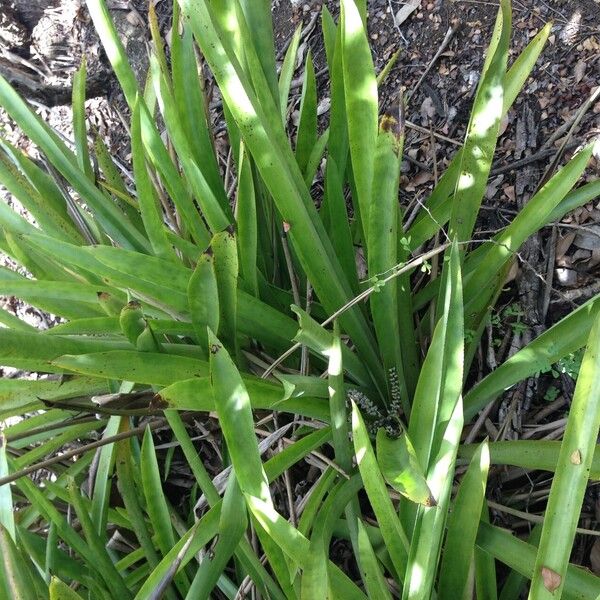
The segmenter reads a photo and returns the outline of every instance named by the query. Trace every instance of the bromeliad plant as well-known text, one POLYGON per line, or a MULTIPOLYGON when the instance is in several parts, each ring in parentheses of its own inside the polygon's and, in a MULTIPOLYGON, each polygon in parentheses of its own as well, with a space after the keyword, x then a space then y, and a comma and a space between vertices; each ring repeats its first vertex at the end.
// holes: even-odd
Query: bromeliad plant
POLYGON ((4 140, 0 141, 0 180, 35 218, 35 226, 0 203, 0 248, 31 274, 30 278, 2 268, 0 291, 64 318, 64 323, 42 333, 5 311, 0 312, 0 364, 51 375, 34 381, 1 380, 0 419, 28 415, 4 429, 0 457, 0 582, 3 598, 244 598, 253 588, 266 598, 431 598, 497 598, 496 559, 514 569, 499 597, 515 599, 529 578, 532 598, 597 598, 600 580, 568 561, 587 480, 600 477, 600 465, 593 458, 599 424, 599 298, 591 299, 469 389, 464 385, 480 337, 522 243, 532 234, 600 194, 600 181, 574 189, 593 151, 586 146, 542 185, 516 218, 493 238, 474 245, 471 239, 493 158, 499 126, 533 68, 551 29, 546 25, 508 68, 511 15, 509 0, 502 0, 464 142, 412 224, 407 227, 397 195, 404 134, 402 111, 378 116, 378 84, 365 31, 366 1, 342 0, 338 23, 324 7, 322 20, 331 94, 330 126, 319 134, 315 73, 310 52, 306 58, 298 127, 291 141, 286 130, 289 92, 301 36, 297 31, 277 74, 269 1, 263 0, 180 0, 174 6, 169 58, 150 7, 153 51, 145 89, 138 86, 103 0, 88 0, 88 7, 131 110, 132 179, 123 178, 98 136, 90 154, 84 114, 85 66, 76 75, 73 94, 74 147, 66 145, 0 77, 0 102, 52 166, 47 170, 4 140), (589 339, 563 443, 531 441, 461 445, 463 427, 506 389, 585 346, 589 339), (489 464, 507 464, 556 472, 538 547, 490 524, 485 492, 489 464), (166 492, 174 453, 160 466, 153 431, 168 430, 192 471, 193 491, 180 503, 166 492), (209 414, 218 419, 223 471, 213 480, 188 429, 209 414), (202 66, 208 66, 221 93, 230 149, 225 175, 217 156, 202 66), (322 471, 300 505, 293 498, 292 478, 305 476, 307 459, 322 471), (345 573, 329 556, 333 539, 346 541, 354 557, 345 573), (317 203, 310 193, 314 177, 322 177, 323 192, 317 203), (470 462, 453 493, 456 461, 470 462), (37 485, 27 476, 42 467, 52 473, 37 485), (358 278, 357 252, 366 259, 368 277, 358 278), (416 276, 428 260, 433 266, 430 277, 416 276))

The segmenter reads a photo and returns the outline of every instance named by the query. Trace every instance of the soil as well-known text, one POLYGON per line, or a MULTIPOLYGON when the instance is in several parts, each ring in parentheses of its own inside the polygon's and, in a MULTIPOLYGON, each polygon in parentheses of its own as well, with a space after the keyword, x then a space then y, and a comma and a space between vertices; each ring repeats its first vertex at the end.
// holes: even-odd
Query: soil
MULTIPOLYGON (((402 201, 408 219, 412 218, 462 141, 498 2, 479 0, 421 0, 413 12, 400 23, 395 18, 411 1, 369 0, 368 26, 376 69, 381 70, 398 49, 401 55, 380 90, 382 111, 393 104, 401 94, 410 98, 405 117, 414 125, 408 129, 402 173, 402 201)), ((546 22, 554 21, 550 39, 535 69, 502 126, 493 169, 477 231, 483 239, 508 222, 529 199, 556 154, 580 108, 600 82, 600 0, 513 0, 513 32, 510 58, 511 62, 546 22)), ((89 121, 104 137, 114 155, 126 165, 129 150, 122 123, 128 119, 126 106, 110 71, 84 5, 78 0, 0 0, 0 72, 31 100, 39 113, 67 137, 71 136, 69 100, 72 75, 85 55, 89 74, 87 110, 89 121)), ((598 268, 600 264, 600 208, 596 202, 578 210, 527 243, 487 334, 489 345, 481 351, 476 369, 487 372, 573 307, 599 292, 598 268)), ((554 380, 541 379, 528 382, 512 391, 488 416, 474 439, 559 438, 564 428, 563 416, 572 396, 573 382, 568 369, 554 380)), ((300 101, 302 66, 309 47, 315 60, 323 123, 327 120, 328 82, 318 13, 324 3, 335 17, 338 13, 338 1, 281 0, 273 3, 276 46, 281 60, 297 25, 305 28, 293 88, 291 123, 300 101)), ((525 536, 533 524, 526 518, 509 514, 503 507, 531 513, 541 513, 551 483, 547 474, 505 468, 492 471, 490 489, 499 508, 493 510, 493 520, 525 536)), ((143 0, 109 2, 109 8, 141 81, 146 70, 147 16, 143 0)), ((592 104, 572 133, 563 163, 576 148, 600 134, 600 102, 592 104)), ((590 538, 579 535, 572 559, 600 573, 600 546, 590 538)), ((593 528, 600 513, 600 503, 594 487, 589 489, 580 526, 593 528)), ((35 154, 8 119, 0 113, 0 128, 9 139, 35 154)), ((169 32, 171 0, 157 0, 157 12, 163 33, 169 32)), ((4 305, 26 319, 27 308, 9 298, 4 305)), ((600 176, 599 156, 584 176, 588 181, 600 176)), ((36 326, 48 326, 35 310, 31 319, 36 326)), ((216 107, 213 115, 216 128, 222 131, 220 111, 216 107)))

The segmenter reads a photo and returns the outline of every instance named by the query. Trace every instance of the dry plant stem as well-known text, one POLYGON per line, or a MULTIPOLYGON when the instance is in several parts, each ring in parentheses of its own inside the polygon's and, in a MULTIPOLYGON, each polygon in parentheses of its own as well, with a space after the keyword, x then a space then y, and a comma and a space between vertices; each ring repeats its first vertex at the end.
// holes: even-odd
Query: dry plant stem
MULTIPOLYGON (((464 143, 434 131, 433 134, 436 138, 451 144, 461 147, 464 143)), ((412 122, 408 120, 405 120, 406 127, 413 130, 423 133, 429 134, 429 130, 426 128, 412 122)))
MULTIPOLYGON (((288 469, 286 469, 283 474, 284 483, 286 491, 289 515, 289 520, 295 527, 297 523, 296 513, 294 503, 290 474, 288 469)), ((279 425, 277 417, 277 413, 273 413, 273 422, 276 429, 279 429, 279 425)), ((279 453, 283 450, 284 446, 283 442, 280 438, 277 445, 279 453)))
POLYGON ((227 189, 229 188, 231 183, 232 167, 232 148, 230 147, 228 151, 227 157, 225 165, 224 188, 227 189))
MULTIPOLYGON (((600 232, 595 229, 572 223, 564 223, 560 222, 559 225, 561 228, 565 228, 580 231, 584 233, 593 235, 600 238, 600 232)), ((552 227, 556 227, 553 223, 552 227)))
POLYGON ((568 139, 572 134, 575 127, 577 127, 584 115, 593 103, 597 97, 600 87, 597 87, 592 93, 592 94, 580 109, 566 122, 557 129, 548 139, 544 144, 542 148, 546 148, 550 146, 568 130, 569 130, 568 139))
POLYGON ((181 223, 178 214, 175 214, 154 171, 147 165, 147 171, 153 186, 157 193, 162 207, 165 213, 168 224, 175 233, 180 234, 181 232, 181 223))
MULTIPOLYGON (((533 514, 508 507, 490 500, 487 500, 488 507, 510 515, 515 516, 534 523, 543 523, 545 517, 533 514)), ((596 537, 600 536, 600 531, 598 531, 582 528, 577 528, 577 533, 596 537)))
POLYGON ((587 286, 562 292, 560 298, 552 302, 552 304, 556 304, 562 302, 574 304, 576 302, 588 299, 599 293, 600 293, 600 281, 595 281, 587 286))
POLYGON ((84 219, 82 217, 79 208, 68 191, 61 178, 61 176, 50 162, 45 159, 45 157, 41 156, 41 160, 46 168, 46 169, 64 197, 67 205, 67 210, 69 215, 77 226, 77 228, 88 243, 92 245, 96 243, 96 241, 92 233, 84 219))
POLYGON ((548 254, 546 272, 546 283, 544 289, 544 293, 542 302, 540 319, 542 324, 545 322, 550 302, 554 273, 554 266, 556 255, 556 245, 558 233, 559 232, 555 224, 552 228, 551 236, 548 245, 548 254))
MULTIPOLYGON (((347 479, 351 478, 339 465, 321 453, 313 449, 308 455, 314 457, 323 464, 330 467, 338 472, 342 476, 347 479)), ((256 428, 256 433, 264 437, 268 437, 271 433, 257 429, 256 428)), ((294 441, 283 436, 280 440, 288 445, 293 445, 294 441)))
MULTIPOLYGON (((301 350, 301 357, 300 370, 301 374, 306 376, 309 374, 310 366, 310 355, 307 347, 305 345, 301 350)), ((311 304, 312 298, 312 287, 309 281, 307 279, 306 286, 306 299, 305 312, 310 315, 311 304)))
POLYGON ((110 437, 67 451, 62 454, 29 466, 21 470, 1 478, 0 479, 0 487, 17 480, 22 477, 39 470, 80 455, 103 446, 139 435, 143 435, 147 427, 154 429, 164 424, 165 420, 161 418, 125 432, 120 433, 110 437))
POLYGON ((473 443, 484 424, 486 420, 496 407, 496 402, 490 402, 481 412, 472 428, 469 432, 465 439, 464 443, 467 444, 473 443))
POLYGON ((554 431, 539 439, 544 440, 554 440, 562 438, 564 434, 566 428, 566 424, 559 427, 554 431))
POLYGON ((567 422, 567 418, 563 418, 552 422, 539 425, 536 426, 530 430, 525 432, 522 437, 524 439, 529 439, 535 437, 539 433, 546 431, 554 431, 560 428, 565 426, 567 422))
POLYGON ((408 104, 412 97, 416 92, 430 71, 441 55, 446 49, 460 26, 460 21, 456 20, 447 31, 436 53, 423 73, 407 97, 406 102, 408 104))
POLYGON ((585 114, 600 96, 600 86, 597 86, 590 96, 578 111, 572 125, 569 130, 556 155, 544 174, 540 182, 534 192, 534 194, 550 179, 556 170, 571 138, 574 132, 585 114))
MULTIPOLYGON (((233 600, 244 600, 250 592, 254 587, 254 582, 250 576, 251 575, 247 575, 242 582, 233 600)), ((267 559, 265 553, 259 557, 260 562, 263 566, 267 563, 267 559)))
MULTIPOLYGON (((432 160, 433 168, 434 186, 437 187, 439 181, 437 163, 437 150, 432 121, 429 119, 430 146, 431 144, 432 160)), ((432 258, 430 280, 433 281, 437 278, 439 269, 439 256, 437 255, 432 258)), ((432 332, 435 328, 436 310, 436 300, 434 299, 431 303, 430 316, 430 326, 432 332)), ((440 233, 438 229, 435 235, 434 242, 434 246, 438 246, 440 233)))
POLYGON ((95 416, 87 416, 68 420, 64 420, 60 422, 54 423, 19 433, 11 436, 4 434, 8 443, 14 442, 25 438, 58 429, 64 428, 66 424, 73 425, 77 425, 90 422, 99 421, 95 416))
MULTIPOLYGON (((323 327, 331 323, 342 314, 357 304, 366 299, 377 289, 400 275, 421 265, 431 258, 445 251, 450 245, 450 243, 445 243, 437 247, 406 263, 399 263, 395 268, 391 269, 392 273, 384 278, 375 286, 369 287, 344 305, 321 323, 323 327)), ((282 362, 290 356, 302 346, 297 342, 276 359, 262 375, 261 378, 265 379, 269 377, 278 366, 282 362)))
MULTIPOLYGON (((316 25, 318 19, 320 15, 319 11, 315 11, 311 16, 310 20, 307 24, 302 30, 300 36, 301 41, 308 35, 312 32, 316 25)), ((284 56, 288 49, 291 43, 293 36, 290 36, 283 45, 277 54, 277 60, 281 60, 284 56)))
MULTIPOLYGON (((156 598, 161 598, 175 576, 183 559, 194 539, 194 535, 191 535, 182 547, 173 561, 169 566, 168 570, 158 584, 154 592, 156 598)), ((195 530, 201 521, 197 521, 193 528, 195 530)))
POLYGON ((530 424, 535 424, 546 418, 556 411, 562 408, 566 403, 567 405, 567 400, 565 396, 561 396, 548 405, 543 408, 537 413, 534 416, 531 420, 530 424))
MULTIPOLYGON (((494 176, 515 170, 532 163, 543 159, 554 154, 556 150, 552 148, 548 149, 543 148, 535 153, 522 159, 513 162, 509 164, 498 167, 491 170, 490 176, 494 176)), ((571 142, 566 146, 565 151, 574 148, 579 145, 579 142, 571 142)))

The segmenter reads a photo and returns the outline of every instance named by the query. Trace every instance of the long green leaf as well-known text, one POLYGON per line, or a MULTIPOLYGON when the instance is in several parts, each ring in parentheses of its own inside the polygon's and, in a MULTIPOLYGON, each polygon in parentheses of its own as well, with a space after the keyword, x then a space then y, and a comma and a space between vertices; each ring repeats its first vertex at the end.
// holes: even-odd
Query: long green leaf
POLYGON ((377 140, 378 95, 376 77, 366 32, 366 25, 354 0, 342 0, 341 9, 342 53, 344 91, 348 121, 348 132, 350 153, 358 197, 357 206, 360 210, 360 217, 363 224, 363 240, 368 241, 369 212, 372 200, 372 190, 377 140))
MULTIPOLYGON (((452 209, 452 194, 455 188, 460 172, 460 165, 462 158, 462 148, 455 155, 439 183, 425 203, 427 210, 423 211, 421 215, 410 228, 407 238, 410 247, 413 251, 432 237, 449 220, 452 209)), ((503 108, 502 116, 506 115, 531 72, 546 42, 552 27, 552 23, 545 25, 517 58, 506 74, 504 81, 503 108)))
POLYGON ((50 583, 49 590, 50 600, 82 600, 81 596, 59 579, 55 577, 53 577, 50 583))
MULTIPOLYGON (((479 528, 477 539, 477 545, 514 570, 530 579, 533 575, 537 548, 521 540, 508 531, 482 522, 479 528)), ((585 569, 568 564, 562 596, 566 600, 596 600, 600 589, 598 578, 585 569)))
POLYGON ((459 398, 449 419, 444 420, 444 434, 441 445, 428 473, 428 485, 438 502, 438 506, 431 508, 419 507, 407 564, 402 600, 427 600, 431 597, 442 541, 451 492, 456 453, 464 423, 463 417, 462 402, 459 398))
POLYGON ((448 531, 441 564, 438 591, 440 598, 461 598, 471 594, 467 587, 469 572, 472 566, 474 547, 484 500, 487 477, 489 466, 489 451, 487 447, 487 442, 483 442, 475 454, 467 471, 460 485, 447 526, 448 531))
POLYGON ((247 291, 257 298, 259 293, 257 273, 258 243, 258 232, 256 194, 252 174, 250 157, 244 149, 240 149, 239 160, 239 166, 238 185, 235 211, 240 272, 246 286, 247 291))
POLYGON ((384 479, 381 473, 362 417, 356 405, 353 402, 352 411, 352 428, 355 452, 360 473, 368 496, 378 521, 385 543, 398 577, 403 581, 407 563, 407 558, 409 545, 408 540, 389 497, 384 479))
POLYGON ((317 141, 317 96, 316 81, 312 54, 309 50, 306 60, 300 108, 300 119, 298 125, 296 141, 296 157, 299 167, 304 175, 306 172, 311 152, 317 141))
POLYGON ((427 506, 435 506, 436 502, 431 493, 413 447, 406 433, 402 432, 398 438, 391 438, 384 429, 380 428, 377 432, 376 440, 377 460, 383 476, 388 483, 397 491, 412 501, 427 506))
POLYGON ((299 25, 296 29, 286 52, 280 73, 278 85, 279 91, 279 100, 281 108, 282 120, 285 126, 287 119, 287 115, 290 87, 295 67, 296 59, 301 35, 302 29, 299 25))
MULTIPOLYGON (((351 292, 304 183, 300 172, 293 158, 279 119, 276 126, 267 115, 279 114, 263 97, 264 107, 260 105, 230 47, 219 33, 219 29, 205 0, 193 3, 189 0, 180 0, 182 11, 189 19, 190 24, 220 86, 224 99, 235 118, 248 147, 284 221, 290 225, 289 235, 299 259, 320 300, 333 312, 345 303, 350 297, 351 292)), ((340 320, 342 326, 352 337, 379 386, 383 390, 383 372, 375 351, 373 338, 359 309, 355 308, 344 313, 340 320)))
MULTIPOLYGON (((166 555, 175 544, 175 539, 171 522, 168 505, 162 489, 162 484, 155 449, 150 430, 146 429, 141 449, 140 462, 141 480, 148 514, 157 539, 157 545, 163 555, 166 555)), ((184 590, 188 587, 185 582, 185 578, 175 577, 175 581, 180 591, 184 590)))
POLYGON ((392 598, 389 588, 382 574, 380 565, 378 563, 377 558, 367 535, 364 525, 359 520, 358 529, 358 535, 360 554, 360 564, 368 594, 370 598, 380 598, 383 600, 392 598))
POLYGON ((600 426, 600 319, 598 316, 592 328, 578 378, 561 447, 556 471, 550 492, 530 592, 531 600, 555 598, 561 594, 581 509, 600 426))
POLYGON ((474 103, 461 160, 460 172, 453 201, 453 210, 450 222, 450 235, 462 241, 470 239, 482 198, 486 188, 488 176, 490 170, 504 104, 504 92, 503 88, 507 61, 511 24, 511 9, 509 0, 501 0, 500 11, 502 20, 500 37, 493 55, 490 47, 489 68, 483 74, 474 103))
POLYGON ((0 590, 5 598, 10 598, 16 600, 40 599, 42 597, 38 593, 37 587, 34 583, 34 576, 40 577, 33 573, 29 564, 20 553, 14 541, 4 525, 0 524, 0 549, 2 549, 0 563, 0 590))
MULTIPOLYGON (((247 503, 254 516, 271 535, 288 556, 296 563, 301 566, 307 561, 310 546, 309 541, 276 512, 270 503, 266 503, 255 497, 246 496, 247 503)), ((367 598, 354 583, 336 566, 330 562, 328 566, 328 575, 334 597, 362 600, 367 598)))
MULTIPOLYGON (((368 264, 369 274, 372 279, 387 273, 397 264, 398 234, 398 191, 401 159, 404 137, 403 124, 391 115, 384 115, 380 124, 375 153, 374 179, 372 183, 373 197, 377 199, 370 208, 370 212, 362 214, 368 241, 368 264)), ((410 411, 410 402, 404 371, 400 340, 398 294, 397 282, 393 280, 370 297, 371 310, 382 360, 386 371, 390 401, 402 407, 407 415, 410 411)))
POLYGON ((61 148, 56 137, 51 135, 39 119, 16 93, 4 78, 0 76, 0 103, 22 128, 29 138, 41 148, 52 163, 84 199, 106 231, 125 247, 132 248, 142 251, 148 250, 148 243, 135 228, 130 225, 124 216, 90 181, 74 164, 74 158, 66 147, 61 148))
MULTIPOLYGON (((13 541, 16 539, 15 534, 14 509, 10 486, 6 485, 0 487, 0 524, 3 528, 3 535, 9 535, 13 541)), ((3 433, 0 433, 0 477, 6 477, 9 473, 6 450, 6 439, 3 433)))
POLYGON ((223 499, 219 525, 219 536, 218 541, 212 553, 204 558, 199 567, 188 593, 187 598, 208 598, 245 532, 248 522, 245 501, 235 477, 231 477, 223 499))
POLYGON ((272 502, 267 480, 262 464, 254 431, 254 425, 250 398, 238 371, 226 350, 215 336, 209 330, 210 362, 210 371, 216 407, 222 431, 225 438, 238 481, 243 492, 260 499, 264 502, 272 502))
POLYGON ((173 259, 173 252, 166 235, 161 212, 159 208, 155 190, 151 183, 147 170, 142 141, 139 99, 133 108, 131 128, 131 134, 132 158, 138 201, 143 223, 153 250, 154 254, 162 258, 173 259))
POLYGON ((102 539, 97 533, 74 481, 72 480, 68 483, 69 497, 71 502, 83 530, 87 542, 94 556, 94 566, 104 579, 105 585, 113 589, 121 596, 129 599, 131 595, 122 577, 113 563, 102 539))
POLYGON ((600 309, 600 298, 595 297, 590 300, 548 329, 525 347, 512 356, 475 386, 465 397, 465 418, 470 419, 489 402, 496 398, 502 391, 509 388, 516 383, 532 375, 549 370, 554 363, 565 356, 582 348, 587 341, 591 328, 600 309))

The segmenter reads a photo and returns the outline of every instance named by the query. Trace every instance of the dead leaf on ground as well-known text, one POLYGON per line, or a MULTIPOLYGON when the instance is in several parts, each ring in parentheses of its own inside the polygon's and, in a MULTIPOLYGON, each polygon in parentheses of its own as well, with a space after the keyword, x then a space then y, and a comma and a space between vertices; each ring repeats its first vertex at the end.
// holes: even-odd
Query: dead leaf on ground
POLYGON ((485 192, 486 199, 491 200, 496 196, 498 190, 500 185, 504 179, 504 175, 499 175, 494 178, 490 180, 486 189, 486 194, 485 192))
POLYGON ((421 6, 421 0, 408 0, 397 12, 394 17, 394 21, 396 26, 400 26, 415 10, 421 6))
POLYGON ((504 194, 507 196, 510 201, 510 202, 514 203, 516 199, 515 186, 505 186, 503 189, 504 194))
POLYGON ((574 71, 574 75, 575 83, 579 83, 584 77, 587 66, 586 60, 581 59, 575 64, 574 71))
POLYGON ((560 265, 560 261, 565 255, 571 246, 576 235, 575 231, 570 231, 565 235, 557 240, 555 254, 556 260, 560 265))
POLYGON ((420 171, 415 177, 410 180, 406 186, 406 191, 413 191, 419 186, 429 182, 433 180, 433 176, 430 172, 420 171))
POLYGON ((589 250, 595 250, 600 248, 600 225, 592 225, 580 228, 573 243, 579 248, 589 250))
POLYGON ((502 119, 499 126, 498 137, 502 136, 506 130, 508 126, 510 119, 508 114, 506 114, 502 119))
POLYGON ((435 116, 436 110, 433 102, 431 97, 427 96, 424 100, 421 106, 420 111, 423 122, 427 122, 430 118, 431 119, 435 116))

